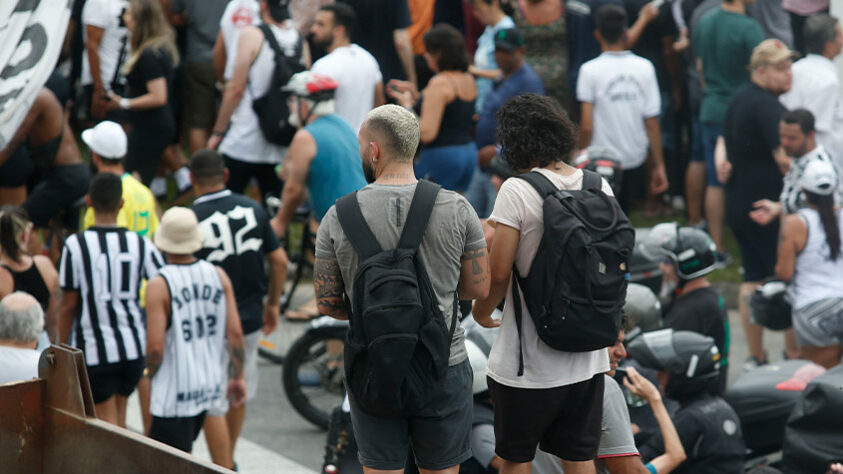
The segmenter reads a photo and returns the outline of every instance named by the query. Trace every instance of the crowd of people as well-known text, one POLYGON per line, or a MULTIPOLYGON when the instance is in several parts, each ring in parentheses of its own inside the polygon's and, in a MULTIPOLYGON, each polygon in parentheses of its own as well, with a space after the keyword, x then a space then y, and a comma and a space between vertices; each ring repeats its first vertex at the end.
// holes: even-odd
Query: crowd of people
MULTIPOLYGON (((350 320, 344 367, 349 396, 342 409, 351 417, 361 464, 373 472, 403 469, 409 451, 422 471, 453 473, 470 460, 479 472, 611 472, 744 472, 744 448, 738 416, 724 400, 731 342, 725 300, 707 279, 710 273, 739 257, 742 275, 738 305, 749 354, 742 367, 748 371, 770 361, 748 301, 760 285, 775 278, 790 283, 793 328, 787 330, 784 358, 805 358, 828 369, 840 364, 843 332, 843 179, 843 106, 835 59, 843 49, 843 32, 827 1, 677 0, 461 0, 75 0, 64 54, 0 158, 0 383, 37 376, 37 350, 61 341, 83 350, 98 418, 125 427, 127 397, 138 389, 146 435, 188 452, 203 427, 213 462, 231 469, 248 402, 258 392, 257 341, 275 330, 281 317, 301 320, 323 315, 350 320), (524 279, 548 251, 549 199, 578 199, 579 193, 600 196, 614 214, 673 220, 653 227, 636 249, 659 264, 664 275, 655 330, 624 342, 643 323, 621 315, 622 302, 635 303, 634 292, 605 296, 616 324, 601 344, 568 350, 552 346, 540 320, 563 306, 580 312, 584 293, 539 303, 524 279), (304 206, 315 226, 314 300, 281 316, 279 309, 289 262, 285 250, 292 217, 304 206), (468 307, 477 325, 497 331, 478 393, 465 343, 468 307), (634 431, 622 388, 652 406, 653 430, 634 431), (489 417, 478 422, 471 408, 490 399, 489 417), (281 208, 271 216, 263 202, 280 196, 281 208), (727 252, 727 228, 737 242, 739 256, 727 252), (680 403, 670 415, 661 397, 680 403)), ((615 257, 593 272, 580 266, 591 303, 594 284, 616 289, 606 274, 625 275, 630 251, 620 241, 615 257)))

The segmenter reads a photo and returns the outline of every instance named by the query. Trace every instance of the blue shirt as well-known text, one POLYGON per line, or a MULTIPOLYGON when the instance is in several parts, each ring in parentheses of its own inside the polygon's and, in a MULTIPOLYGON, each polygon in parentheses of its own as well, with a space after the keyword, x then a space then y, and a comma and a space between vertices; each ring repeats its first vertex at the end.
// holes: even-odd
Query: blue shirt
POLYGON ((320 222, 325 214, 338 198, 364 187, 366 183, 363 173, 357 138, 350 125, 334 114, 320 117, 303 128, 312 135, 316 143, 317 149, 316 155, 310 165, 307 181, 307 186, 316 220, 320 222))
MULTIPOLYGON (((482 34, 477 41, 477 47, 474 58, 474 65, 480 69, 489 70, 497 69, 495 57, 495 49, 494 38, 498 31, 505 29, 517 27, 510 16, 506 16, 493 26, 487 26, 482 34)), ((494 83, 491 79, 479 78, 476 79, 477 91, 477 97, 475 101, 475 108, 477 114, 482 111, 483 103, 487 95, 492 91, 494 83)))
POLYGON ((488 95, 486 99, 476 127, 476 143, 478 148, 496 143, 496 113, 510 98, 527 93, 545 94, 545 89, 542 80, 528 64, 524 63, 520 68, 507 77, 492 91, 488 95))

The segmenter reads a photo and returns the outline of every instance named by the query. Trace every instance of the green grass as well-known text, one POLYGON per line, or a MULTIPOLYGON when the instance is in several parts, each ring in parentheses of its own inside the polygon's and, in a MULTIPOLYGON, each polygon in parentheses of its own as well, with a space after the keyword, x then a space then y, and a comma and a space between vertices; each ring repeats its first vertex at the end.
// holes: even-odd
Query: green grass
MULTIPOLYGON (((712 272, 708 277, 711 282, 724 282, 739 283, 743 280, 740 271, 740 256, 737 244, 730 230, 727 227, 724 231, 724 238, 727 251, 732 257, 731 263, 725 268, 712 272)), ((636 227, 651 227, 659 223, 676 221, 683 225, 687 223, 685 217, 681 216, 675 219, 669 218, 644 218, 642 210, 636 210, 631 213, 629 217, 632 224, 636 227)))

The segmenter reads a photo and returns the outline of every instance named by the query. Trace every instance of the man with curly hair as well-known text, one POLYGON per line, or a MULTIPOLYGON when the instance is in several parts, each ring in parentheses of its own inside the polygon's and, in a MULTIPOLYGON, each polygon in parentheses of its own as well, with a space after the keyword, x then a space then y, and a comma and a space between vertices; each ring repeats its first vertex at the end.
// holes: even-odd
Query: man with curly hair
MULTIPOLYGON (((490 257, 492 283, 488 297, 475 303, 472 315, 484 327, 502 326, 489 356, 487 376, 495 413, 496 454, 504 460, 500 473, 527 472, 538 447, 561 458, 565 473, 592 473, 601 435, 602 398, 604 389, 604 373, 610 369, 607 349, 576 353, 557 351, 541 342, 522 296, 520 302, 523 314, 520 335, 516 326, 512 295, 508 290, 514 264, 522 276, 528 274, 542 238, 542 198, 526 180, 508 179, 501 187, 489 221, 495 228, 490 257), (492 319, 491 312, 505 296, 506 300, 502 320, 492 319), (519 346, 523 352, 523 373, 519 375, 519 346)), ((580 190, 583 184, 583 171, 566 164, 576 145, 576 128, 555 100, 534 94, 526 94, 511 99, 498 111, 498 139, 503 156, 513 169, 520 171, 536 170, 562 190, 580 190)), ((613 195, 610 185, 603 179, 602 192, 613 195)))

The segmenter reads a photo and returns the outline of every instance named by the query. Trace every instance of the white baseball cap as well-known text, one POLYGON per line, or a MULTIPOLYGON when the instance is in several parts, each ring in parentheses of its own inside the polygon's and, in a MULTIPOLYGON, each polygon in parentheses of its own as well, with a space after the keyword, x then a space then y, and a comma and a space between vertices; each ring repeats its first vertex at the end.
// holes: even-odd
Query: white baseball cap
POLYGON ((806 191, 816 194, 825 196, 830 195, 835 191, 837 184, 837 176, 833 165, 827 160, 819 160, 815 159, 808 163, 800 179, 800 187, 806 191))
POLYGON ((126 155, 127 149, 127 137, 122 127, 117 123, 110 121, 102 121, 94 127, 83 131, 81 135, 82 139, 91 150, 103 158, 115 160, 121 159, 126 155))

